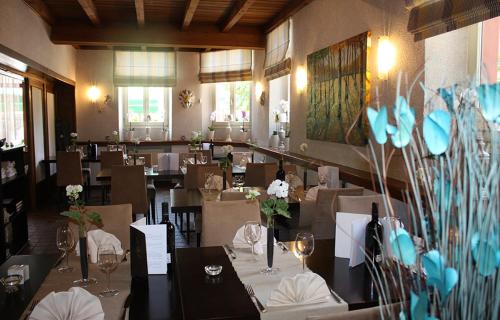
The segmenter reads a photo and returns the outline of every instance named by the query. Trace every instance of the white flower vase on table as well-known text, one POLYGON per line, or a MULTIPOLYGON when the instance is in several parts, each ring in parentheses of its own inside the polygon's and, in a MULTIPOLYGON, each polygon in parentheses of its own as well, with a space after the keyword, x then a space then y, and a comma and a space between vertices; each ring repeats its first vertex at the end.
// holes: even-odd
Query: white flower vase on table
POLYGON ((211 139, 212 141, 214 140, 215 130, 209 130, 208 133, 208 138, 209 142, 211 139))
POLYGON ((131 130, 130 130, 127 133, 127 137, 129 142, 134 141, 134 134, 135 132, 131 130))
POLYGON ((273 148, 277 149, 279 146, 280 139, 276 131, 274 131, 272 136, 270 138, 270 147, 273 148))
POLYGON ((229 121, 228 124, 226 128, 225 127, 226 137, 225 141, 227 142, 231 142, 232 140, 231 135, 232 129, 229 121))

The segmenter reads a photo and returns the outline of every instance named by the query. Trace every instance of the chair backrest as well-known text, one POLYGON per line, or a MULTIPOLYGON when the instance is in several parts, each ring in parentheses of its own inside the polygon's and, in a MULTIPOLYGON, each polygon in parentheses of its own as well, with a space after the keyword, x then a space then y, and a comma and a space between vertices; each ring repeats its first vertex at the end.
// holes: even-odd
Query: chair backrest
POLYGON ((179 154, 177 153, 159 153, 157 154, 158 160, 158 170, 162 171, 163 170, 179 170, 179 154))
POLYGON ((113 167, 111 166, 120 165, 124 165, 123 151, 103 151, 100 153, 101 165, 101 169, 110 169, 113 167))
POLYGON ((234 237, 238 229, 248 221, 261 221, 260 209, 258 201, 203 201, 203 207, 201 241, 201 246, 219 246, 225 244, 231 244, 234 237))
POLYGON ((386 215, 386 209, 384 204, 383 195, 380 194, 376 195, 349 196, 339 196, 337 200, 337 211, 340 212, 354 213, 365 214, 371 214, 372 203, 377 203, 378 207, 379 216, 382 217, 386 215))
POLYGON ((233 159, 232 163, 239 166, 246 167, 247 164, 253 162, 253 152, 232 152, 233 158, 233 159))
POLYGON ((341 187, 340 183, 339 174, 339 169, 338 167, 328 166, 322 166, 318 168, 318 175, 325 175, 327 188, 339 188, 341 187))
POLYGON ((144 166, 120 166, 112 166, 111 193, 111 204, 132 204, 132 209, 134 214, 141 213, 146 215, 148 212, 148 203, 146 187, 146 177, 144 171, 144 166))
POLYGON ((297 166, 293 164, 284 164, 283 167, 285 174, 287 174, 291 173, 295 175, 297 175, 297 166))
POLYGON ((58 151, 56 156, 57 174, 57 186, 77 185, 83 185, 83 181, 81 159, 81 153, 77 151, 72 152, 58 151))
POLYGON ((275 178, 278 167, 276 163, 248 163, 246 168, 245 177, 245 186, 258 187, 262 187, 267 188, 275 178))
POLYGON ((335 223, 334 216, 337 211, 338 201, 338 196, 345 195, 359 196, 363 194, 363 188, 336 188, 332 189, 319 189, 316 201, 316 211, 311 230, 317 239, 329 239, 334 238, 335 232, 335 223))
POLYGON ((183 161, 186 160, 192 161, 191 164, 195 164, 197 163, 196 158, 196 153, 179 153, 179 166, 183 165, 183 161))
POLYGON ((225 191, 220 193, 220 200, 223 201, 229 201, 242 200, 246 200, 246 198, 245 198, 247 194, 246 192, 232 191, 225 191))
POLYGON ((189 189, 203 188, 205 184, 206 179, 204 174, 211 173, 215 175, 223 176, 222 171, 217 164, 188 164, 186 173, 184 176, 184 188, 189 189))
POLYGON ((307 320, 342 320, 346 319, 353 320, 377 320, 382 319, 380 315, 380 306, 375 307, 367 308, 350 311, 339 312, 318 316, 311 316, 307 317, 307 320))
POLYGON ((196 156, 196 162, 197 164, 201 164, 201 155, 206 156, 207 158, 207 164, 211 164, 212 162, 212 157, 211 150, 201 150, 195 152, 196 156))
POLYGON ((144 166, 151 168, 152 166, 152 154, 150 153, 135 153, 131 155, 134 157, 136 157, 137 160, 139 157, 143 157, 144 159, 144 166))

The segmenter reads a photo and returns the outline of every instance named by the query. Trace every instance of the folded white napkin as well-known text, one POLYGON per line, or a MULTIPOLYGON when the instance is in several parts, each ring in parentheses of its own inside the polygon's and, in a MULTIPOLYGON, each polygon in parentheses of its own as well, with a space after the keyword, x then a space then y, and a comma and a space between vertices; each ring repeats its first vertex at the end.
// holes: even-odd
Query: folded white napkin
POLYGON ((316 200, 317 198, 317 194, 319 189, 324 189, 327 187, 325 186, 317 186, 310 188, 307 192, 305 198, 305 200, 316 200))
MULTIPOLYGON (((245 226, 241 226, 237 231, 233 240, 233 246, 236 248, 251 248, 251 245, 245 240, 244 231, 245 226)), ((255 253, 259 254, 260 255, 264 253, 264 248, 266 247, 267 243, 267 228, 263 226, 261 226, 261 235, 260 240, 256 243, 254 247, 255 253)), ((275 245, 276 243, 276 239, 274 239, 275 245)))
POLYGON ((267 307, 275 307, 297 305, 315 304, 318 303, 326 302, 328 297, 330 296, 330 292, 326 283, 323 278, 316 274, 311 272, 298 274, 292 277, 284 277, 280 282, 277 288, 272 291, 267 302, 267 307))
POLYGON ((59 293, 52 292, 43 298, 36 306, 30 315, 29 320, 97 320, 104 319, 104 313, 99 299, 84 289, 79 287, 71 287, 69 291, 57 292, 59 293))
MULTIPOLYGON (((114 246, 117 255, 123 255, 123 251, 120 240, 115 236, 100 229, 95 229, 97 230, 92 230, 87 232, 87 250, 90 257, 91 263, 97 263, 98 257, 98 249, 99 245, 104 244, 109 244, 114 246)), ((77 256, 81 255, 80 254, 79 249, 79 243, 77 243, 76 252, 77 256)))

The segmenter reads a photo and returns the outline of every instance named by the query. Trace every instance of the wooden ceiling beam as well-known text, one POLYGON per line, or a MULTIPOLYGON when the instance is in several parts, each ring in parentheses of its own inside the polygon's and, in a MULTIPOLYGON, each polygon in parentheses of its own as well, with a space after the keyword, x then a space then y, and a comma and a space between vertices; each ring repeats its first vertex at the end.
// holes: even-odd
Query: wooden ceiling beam
POLYGON ((97 13, 97 10, 93 1, 94 0, 78 0, 78 2, 81 6, 87 15, 88 17, 95 26, 100 25, 100 21, 99 17, 97 13))
POLYGON ((46 4, 41 0, 24 0, 24 2, 48 24, 51 25, 54 23, 54 19, 46 4))
POLYGON ((250 7, 255 1, 256 0, 240 0, 240 1, 236 3, 230 14, 228 18, 223 25, 222 30, 224 32, 228 32, 242 17, 250 7))
POLYGON ((234 28, 229 32, 221 33, 217 26, 210 24, 191 24, 189 30, 185 31, 180 31, 178 25, 170 24, 148 24, 142 28, 138 28, 134 25, 129 24, 125 25, 112 25, 100 27, 99 29, 84 23, 73 23, 72 22, 55 24, 51 30, 51 39, 54 44, 84 45, 138 46, 159 47, 196 48, 229 49, 241 48, 256 49, 263 49, 265 46, 265 36, 260 28, 239 26, 234 28))
POLYGON ((188 28, 191 23, 193 17, 197 7, 199 3, 199 0, 188 0, 186 4, 186 8, 183 21, 182 28, 184 31, 188 28))
POLYGON ((135 6, 137 21, 139 27, 143 27, 145 24, 145 17, 144 4, 144 0, 135 0, 135 6))
POLYGON ((270 32, 291 17, 301 9, 309 4, 315 0, 293 0, 286 6, 285 10, 282 11, 269 22, 265 28, 265 32, 266 34, 270 32))

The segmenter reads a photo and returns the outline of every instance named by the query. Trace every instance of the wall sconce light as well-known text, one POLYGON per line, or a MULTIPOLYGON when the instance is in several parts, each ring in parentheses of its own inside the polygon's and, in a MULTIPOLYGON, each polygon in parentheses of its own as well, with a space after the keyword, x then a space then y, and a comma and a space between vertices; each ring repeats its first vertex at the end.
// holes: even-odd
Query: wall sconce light
POLYGON ((382 80, 387 80, 389 71, 395 66, 396 62, 396 48, 395 46, 388 36, 383 36, 378 39, 377 61, 378 67, 378 78, 382 80))
POLYGON ((100 91, 98 87, 94 85, 93 85, 88 89, 87 94, 88 97, 91 102, 91 103, 95 104, 99 98, 100 96, 100 91))
POLYGON ((303 93, 303 92, 307 86, 307 73, 304 67, 300 66, 299 66, 296 71, 296 88, 298 92, 299 93, 303 93))
POLYGON ((261 104, 259 105, 264 106, 265 102, 265 92, 263 86, 261 82, 256 82, 255 87, 255 96, 257 100, 261 104))

